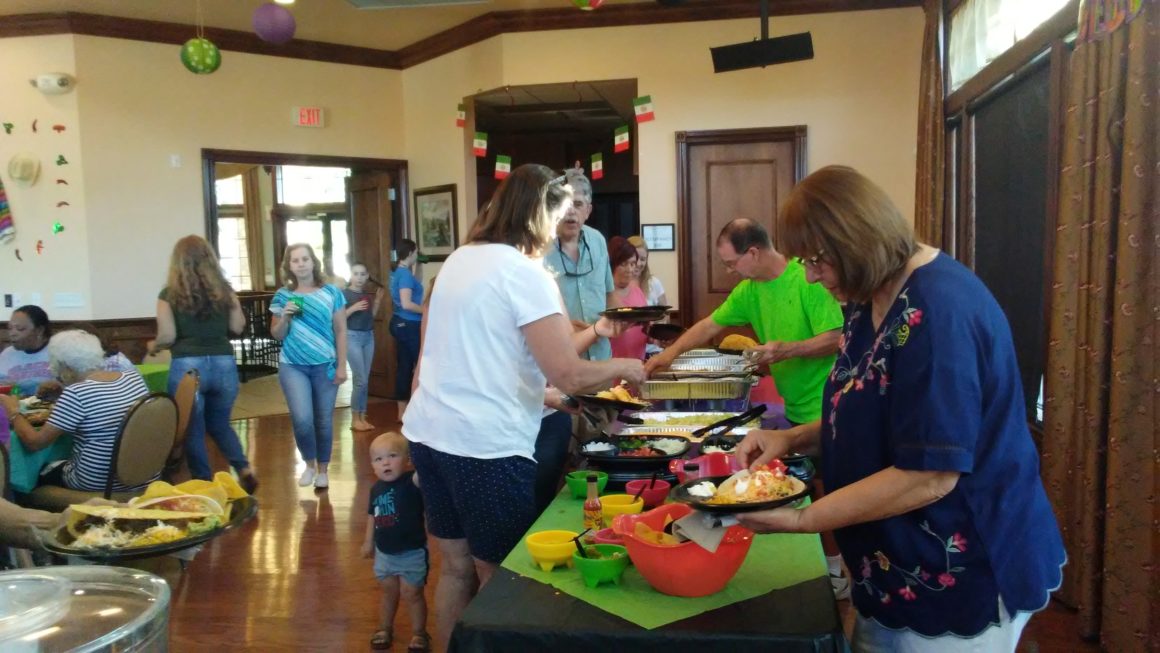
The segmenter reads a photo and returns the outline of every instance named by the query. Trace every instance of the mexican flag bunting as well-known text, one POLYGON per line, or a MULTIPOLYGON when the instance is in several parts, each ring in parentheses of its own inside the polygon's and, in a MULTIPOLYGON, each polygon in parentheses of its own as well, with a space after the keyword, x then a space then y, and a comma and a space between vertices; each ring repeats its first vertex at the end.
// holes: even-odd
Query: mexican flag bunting
POLYGON ((511 170, 511 157, 504 155, 497 155, 496 159, 495 172, 494 177, 501 180, 507 177, 511 170))
POLYGON ((630 145, 629 128, 626 124, 622 126, 617 128, 616 127, 614 139, 614 152, 622 152, 628 150, 630 145))
POLYGON ((653 103, 649 95, 633 98, 634 109, 637 123, 641 123, 654 120, 655 119, 653 103))
POLYGON ((465 104, 460 103, 457 108, 456 127, 465 127, 465 120, 466 116, 465 111, 465 104))
POLYGON ((473 152, 476 157, 482 157, 486 156, 487 150, 487 134, 484 132, 475 132, 473 143, 473 152))
POLYGON ((591 178, 594 180, 600 179, 604 176, 603 172, 602 153, 596 153, 591 156, 591 178))

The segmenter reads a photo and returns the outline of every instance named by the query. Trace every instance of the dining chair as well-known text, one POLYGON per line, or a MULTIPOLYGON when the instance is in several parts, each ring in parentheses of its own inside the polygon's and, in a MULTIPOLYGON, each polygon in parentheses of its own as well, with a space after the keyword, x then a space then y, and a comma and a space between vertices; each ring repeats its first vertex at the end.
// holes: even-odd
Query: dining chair
POLYGON ((10 468, 9 455, 7 446, 0 446, 0 499, 9 499, 9 484, 10 468))
POLYGON ((173 477, 179 472, 184 459, 184 443, 196 400, 200 381, 197 369, 191 369, 186 372, 178 384, 173 397, 177 410, 177 420, 175 441, 166 461, 163 476, 165 480, 172 481, 173 477))
POLYGON ((114 492, 115 481, 130 487, 142 485, 159 476, 174 445, 177 430, 178 412, 176 404, 166 393, 153 393, 133 403, 129 409, 116 437, 111 464, 107 477, 104 491, 81 491, 58 486, 39 486, 29 493, 24 503, 29 507, 58 512, 65 510, 69 505, 81 503, 93 498, 101 498, 124 502, 143 493, 144 489, 114 492))

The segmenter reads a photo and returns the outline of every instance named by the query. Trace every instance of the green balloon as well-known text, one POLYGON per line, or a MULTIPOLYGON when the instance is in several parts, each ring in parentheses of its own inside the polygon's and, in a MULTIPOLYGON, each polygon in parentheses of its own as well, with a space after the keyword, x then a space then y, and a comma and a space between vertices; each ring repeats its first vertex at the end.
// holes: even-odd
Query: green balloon
POLYGON ((196 74, 209 74, 217 70, 221 64, 221 55, 217 46, 207 39, 201 38, 194 38, 187 41, 181 49, 181 61, 188 70, 196 74))

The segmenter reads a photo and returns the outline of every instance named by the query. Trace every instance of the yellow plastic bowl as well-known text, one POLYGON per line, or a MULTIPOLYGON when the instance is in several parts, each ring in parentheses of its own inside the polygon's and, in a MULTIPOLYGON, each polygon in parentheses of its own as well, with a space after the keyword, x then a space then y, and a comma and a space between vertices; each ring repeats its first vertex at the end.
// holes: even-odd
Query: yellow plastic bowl
POLYGON ((526 546, 535 563, 544 571, 551 571, 558 565, 572 566, 572 555, 576 550, 573 539, 579 536, 577 532, 562 530, 546 530, 529 534, 525 539, 526 546))
POLYGON ((633 501, 633 495, 627 494, 612 494, 601 497, 602 508, 603 514, 607 523, 611 523, 612 518, 617 515, 626 514, 636 514, 642 512, 644 505, 643 499, 639 498, 633 501))

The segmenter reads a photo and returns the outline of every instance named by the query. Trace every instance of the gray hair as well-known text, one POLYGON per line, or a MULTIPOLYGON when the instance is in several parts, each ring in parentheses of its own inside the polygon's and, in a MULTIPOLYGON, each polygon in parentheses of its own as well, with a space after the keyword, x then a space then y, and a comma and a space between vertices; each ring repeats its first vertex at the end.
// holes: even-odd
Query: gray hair
POLYGON ((568 184, 572 187, 574 195, 583 194, 590 203, 593 196, 591 183, 587 177, 582 172, 574 168, 565 171, 565 176, 568 184))
POLYGON ((105 353, 100 341, 96 336, 81 330, 74 329, 60 332, 52 336, 48 345, 48 351, 50 362, 53 372, 59 375, 62 368, 67 368, 73 372, 82 375, 103 369, 105 361, 105 353))

